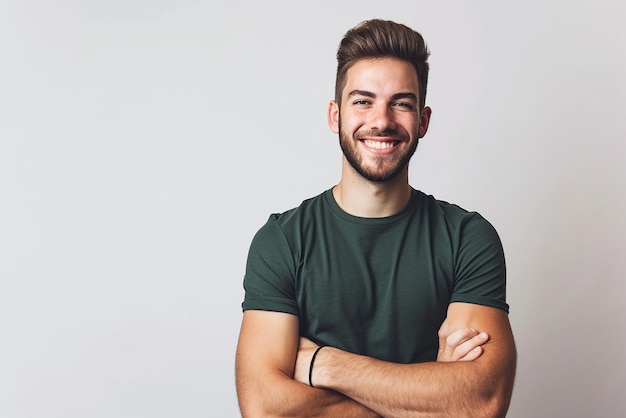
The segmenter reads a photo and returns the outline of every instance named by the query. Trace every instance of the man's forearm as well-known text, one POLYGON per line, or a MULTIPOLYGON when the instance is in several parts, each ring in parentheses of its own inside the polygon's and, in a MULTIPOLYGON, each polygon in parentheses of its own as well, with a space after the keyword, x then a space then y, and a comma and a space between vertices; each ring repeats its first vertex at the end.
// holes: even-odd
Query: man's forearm
POLYGON ((472 362, 437 362, 414 364, 399 364, 386 362, 328 347, 322 350, 315 361, 314 380, 316 386, 338 391, 386 417, 454 416, 459 417, 496 417, 505 415, 510 400, 514 370, 514 358, 505 362, 511 370, 494 370, 493 365, 487 364, 490 356, 484 356, 472 362))
POLYGON ((243 418, 270 417, 314 417, 377 418, 381 416, 366 407, 340 393, 334 391, 309 387, 286 377, 277 377, 277 380, 269 379, 262 384, 245 383, 238 379, 239 403, 243 418))
POLYGON ((337 392, 312 388, 293 379, 294 366, 298 342, 298 318, 294 315, 277 312, 261 311, 245 311, 242 323, 235 361, 237 395, 243 417, 248 418, 325 416, 330 417, 376 417, 379 416, 365 407, 337 392))

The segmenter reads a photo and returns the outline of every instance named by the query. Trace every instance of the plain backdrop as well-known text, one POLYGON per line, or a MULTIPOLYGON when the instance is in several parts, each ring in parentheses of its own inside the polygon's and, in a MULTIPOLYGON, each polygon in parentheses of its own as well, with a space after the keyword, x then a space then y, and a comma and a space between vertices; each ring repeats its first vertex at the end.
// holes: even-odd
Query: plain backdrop
POLYGON ((55 417, 238 417, 234 380, 234 354, 241 316, 243 271, 250 239, 271 213, 284 211, 338 182, 341 152, 326 123, 326 105, 333 95, 336 48, 343 33, 362 20, 377 17, 396 20, 421 31, 432 51, 427 103, 434 109, 430 128, 410 166, 412 186, 482 214, 498 229, 507 254, 510 316, 519 351, 518 373, 509 417, 626 417, 626 368, 623 357, 626 346, 626 174, 624 168, 626 148, 626 3, 620 0, 500 1, 268 1, 132 0, 84 1, 2 0, 0 10, 0 416, 8 418, 55 417))

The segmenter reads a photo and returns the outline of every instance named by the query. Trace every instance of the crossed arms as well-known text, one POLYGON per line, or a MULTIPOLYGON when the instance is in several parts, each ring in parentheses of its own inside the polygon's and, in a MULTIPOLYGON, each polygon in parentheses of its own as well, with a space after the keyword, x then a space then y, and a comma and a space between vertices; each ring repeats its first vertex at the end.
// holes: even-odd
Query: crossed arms
POLYGON ((437 362, 410 364, 390 363, 328 347, 321 349, 315 360, 312 378, 314 388, 308 385, 309 365, 316 345, 310 341, 299 337, 298 318, 290 314, 260 311, 245 311, 242 323, 236 358, 236 373, 239 404, 244 417, 305 417, 314 416, 337 417, 501 417, 505 415, 510 402, 515 372, 516 358, 515 346, 507 314, 499 309, 464 303, 453 303, 448 307, 447 317, 439 332, 440 344, 437 362))

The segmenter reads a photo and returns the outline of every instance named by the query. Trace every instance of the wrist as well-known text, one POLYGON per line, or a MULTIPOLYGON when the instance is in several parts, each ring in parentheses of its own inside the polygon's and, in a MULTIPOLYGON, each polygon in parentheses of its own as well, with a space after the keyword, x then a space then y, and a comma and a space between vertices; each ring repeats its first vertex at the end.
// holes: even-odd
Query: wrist
POLYGON ((313 366, 310 370, 310 381, 312 387, 323 389, 332 389, 331 382, 333 358, 339 350, 331 346, 320 346, 316 351, 316 355, 313 362, 313 366))
POLYGON ((315 350, 311 358, 309 368, 309 374, 308 376, 309 386, 313 387, 317 387, 313 384, 313 372, 316 360, 319 353, 323 348, 328 347, 325 345, 319 345, 315 350))

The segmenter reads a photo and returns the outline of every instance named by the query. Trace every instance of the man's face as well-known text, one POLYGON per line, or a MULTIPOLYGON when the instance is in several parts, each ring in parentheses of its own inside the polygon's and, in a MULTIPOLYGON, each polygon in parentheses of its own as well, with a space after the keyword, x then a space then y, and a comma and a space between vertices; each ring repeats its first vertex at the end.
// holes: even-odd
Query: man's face
POLYGON ((367 180, 375 182, 384 182, 389 181, 408 168, 408 163, 417 148, 418 139, 426 133, 431 109, 426 108, 420 113, 418 106, 419 100, 419 87, 416 71, 409 62, 393 58, 363 59, 358 61, 348 70, 340 109, 334 101, 329 108, 329 124, 334 132, 339 133, 340 145, 346 159, 357 173, 367 180))

